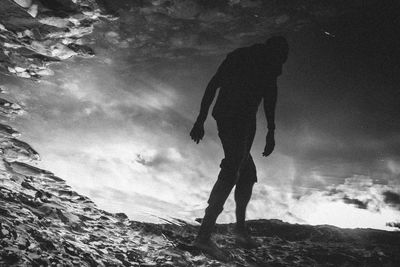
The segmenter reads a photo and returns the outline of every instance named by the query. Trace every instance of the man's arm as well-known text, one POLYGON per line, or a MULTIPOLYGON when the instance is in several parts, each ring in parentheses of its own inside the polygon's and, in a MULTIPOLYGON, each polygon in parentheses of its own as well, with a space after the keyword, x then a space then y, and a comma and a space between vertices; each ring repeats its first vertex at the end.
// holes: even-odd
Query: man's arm
POLYGON ((271 84, 266 90, 266 92, 264 96, 264 110, 268 125, 268 131, 274 131, 275 129, 275 111, 277 99, 277 84, 276 77, 271 84))
POLYGON ((232 65, 232 53, 230 53, 222 63, 219 67, 215 75, 212 77, 207 86, 201 102, 200 111, 195 123, 190 133, 191 138, 197 143, 204 137, 204 123, 208 115, 208 112, 216 94, 217 89, 221 86, 222 81, 229 71, 229 66, 232 65))
POLYGON ((277 83, 276 78, 272 81, 271 85, 266 88, 266 92, 264 96, 264 110, 267 121, 268 127, 268 132, 266 138, 266 145, 264 149, 263 156, 267 157, 268 156, 273 152, 275 145, 274 133, 275 129, 275 111, 277 99, 277 83))
POLYGON ((200 111, 196 121, 196 123, 201 123, 202 125, 205 121, 208 115, 208 113, 210 106, 213 101, 216 94, 216 92, 219 87, 218 74, 214 75, 210 81, 207 86, 201 102, 200 111))
POLYGON ((220 85, 219 84, 219 77, 218 72, 214 75, 210 81, 207 86, 201 102, 200 112, 194 125, 190 133, 192 140, 198 144, 200 140, 204 137, 204 123, 208 115, 208 113, 210 106, 213 101, 216 94, 216 92, 220 85))

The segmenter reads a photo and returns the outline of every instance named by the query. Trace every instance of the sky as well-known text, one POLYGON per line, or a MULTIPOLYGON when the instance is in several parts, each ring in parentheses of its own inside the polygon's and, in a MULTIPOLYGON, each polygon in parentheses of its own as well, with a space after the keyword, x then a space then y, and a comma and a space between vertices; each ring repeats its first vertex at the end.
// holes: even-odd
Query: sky
MULTIPOLYGON (((53 172, 67 181, 75 190, 92 198, 98 206, 112 212, 124 212, 133 220, 158 221, 162 218, 178 218, 190 221, 203 216, 209 194, 218 174, 223 153, 217 133, 215 121, 208 116, 205 139, 198 144, 191 142, 189 132, 198 113, 201 98, 208 81, 226 55, 222 53, 207 55, 187 55, 183 57, 137 62, 128 47, 118 41, 118 31, 102 28, 93 35, 104 36, 105 40, 95 39, 92 44, 97 56, 89 59, 75 58, 54 66, 55 76, 35 82, 7 78, 4 85, 25 108, 26 113, 12 124, 24 135, 20 138, 32 145, 42 157, 40 166, 53 172), (114 49, 113 40, 120 45, 120 49, 114 49)), ((400 221, 400 125, 398 120, 400 96, 398 88, 400 78, 399 61, 399 28, 394 13, 383 13, 362 12, 345 16, 322 27, 311 26, 286 35, 290 46, 289 58, 278 81, 278 101, 276 113, 276 149, 268 159, 261 156, 267 131, 266 122, 260 106, 257 121, 257 134, 251 151, 257 167, 258 180, 247 213, 248 219, 279 219, 293 223, 328 224, 349 228, 364 227, 393 230, 387 223, 400 221)), ((217 222, 234 222, 234 202, 232 194, 217 222)))

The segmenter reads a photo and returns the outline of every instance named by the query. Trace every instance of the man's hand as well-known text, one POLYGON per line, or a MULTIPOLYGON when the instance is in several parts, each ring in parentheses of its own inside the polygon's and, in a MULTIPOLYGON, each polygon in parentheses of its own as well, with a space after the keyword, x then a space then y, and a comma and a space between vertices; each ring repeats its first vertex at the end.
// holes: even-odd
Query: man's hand
POLYGON ((198 144, 200 140, 204 137, 204 124, 200 122, 196 121, 190 133, 192 140, 198 144))
POLYGON ((266 137, 266 144, 264 150, 265 151, 261 154, 265 157, 269 156, 273 151, 275 146, 274 131, 268 131, 268 133, 266 137))

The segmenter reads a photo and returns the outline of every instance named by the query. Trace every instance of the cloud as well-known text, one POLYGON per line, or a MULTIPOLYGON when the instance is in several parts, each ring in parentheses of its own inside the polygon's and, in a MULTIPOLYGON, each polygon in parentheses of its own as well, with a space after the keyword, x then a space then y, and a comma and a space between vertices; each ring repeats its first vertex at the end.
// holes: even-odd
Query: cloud
POLYGON ((351 205, 359 209, 364 209, 374 213, 380 211, 383 209, 389 208, 384 202, 381 195, 384 191, 392 187, 391 185, 387 185, 373 182, 375 181, 367 176, 354 175, 354 177, 346 178, 343 184, 340 184, 336 186, 330 186, 325 194, 327 197, 333 201, 341 201, 346 204, 351 205))
POLYGON ((162 112, 175 106, 178 100, 177 96, 172 88, 161 84, 157 81, 149 78, 144 81, 140 74, 130 77, 122 82, 119 78, 101 70, 88 66, 88 68, 92 68, 93 76, 104 76, 100 81, 82 77, 87 74, 74 70, 63 75, 66 82, 62 82, 61 87, 70 97, 75 97, 77 101, 75 101, 74 106, 85 104, 90 104, 102 110, 109 116, 114 118, 118 117, 127 119, 138 118, 144 115, 151 115, 158 112, 162 112))
POLYGON ((390 227, 396 228, 400 229, 400 222, 388 222, 386 225, 390 227))
POLYGON ((365 201, 362 201, 358 199, 352 198, 350 198, 346 196, 341 199, 345 202, 344 203, 353 205, 358 208, 361 209, 368 209, 368 206, 369 200, 365 201))
POLYGON ((400 210, 400 194, 392 191, 385 191, 381 194, 384 196, 384 202, 389 205, 395 207, 400 210))
POLYGON ((183 158, 179 151, 177 149, 173 148, 169 148, 167 149, 163 149, 156 151, 147 151, 143 154, 137 154, 135 160, 136 162, 145 166, 154 167, 158 167, 163 165, 177 163, 182 162, 183 158))
POLYGON ((342 184, 326 186, 326 188, 302 190, 291 190, 287 188, 269 187, 262 185, 263 190, 256 189, 261 185, 256 185, 254 197, 249 205, 249 216, 256 218, 282 218, 287 221, 293 223, 322 224, 332 224, 341 227, 351 228, 360 227, 375 228, 388 230, 392 230, 386 223, 389 221, 396 221, 400 215, 400 211, 385 203, 382 193, 397 187, 395 184, 386 184, 374 183, 374 180, 366 176, 354 176, 346 179, 342 184))

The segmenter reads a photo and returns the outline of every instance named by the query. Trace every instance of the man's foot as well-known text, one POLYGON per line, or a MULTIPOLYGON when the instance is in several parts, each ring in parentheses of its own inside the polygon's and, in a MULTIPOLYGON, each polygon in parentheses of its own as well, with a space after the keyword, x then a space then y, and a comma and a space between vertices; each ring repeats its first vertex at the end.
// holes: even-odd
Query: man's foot
POLYGON ((256 248, 260 246, 260 244, 255 241, 246 231, 238 231, 236 230, 234 231, 236 243, 240 246, 247 249, 251 249, 256 248))
POLYGON ((224 262, 228 262, 229 258, 226 252, 225 252, 221 249, 210 239, 204 240, 196 239, 193 244, 193 246, 206 253, 218 260, 224 262))

